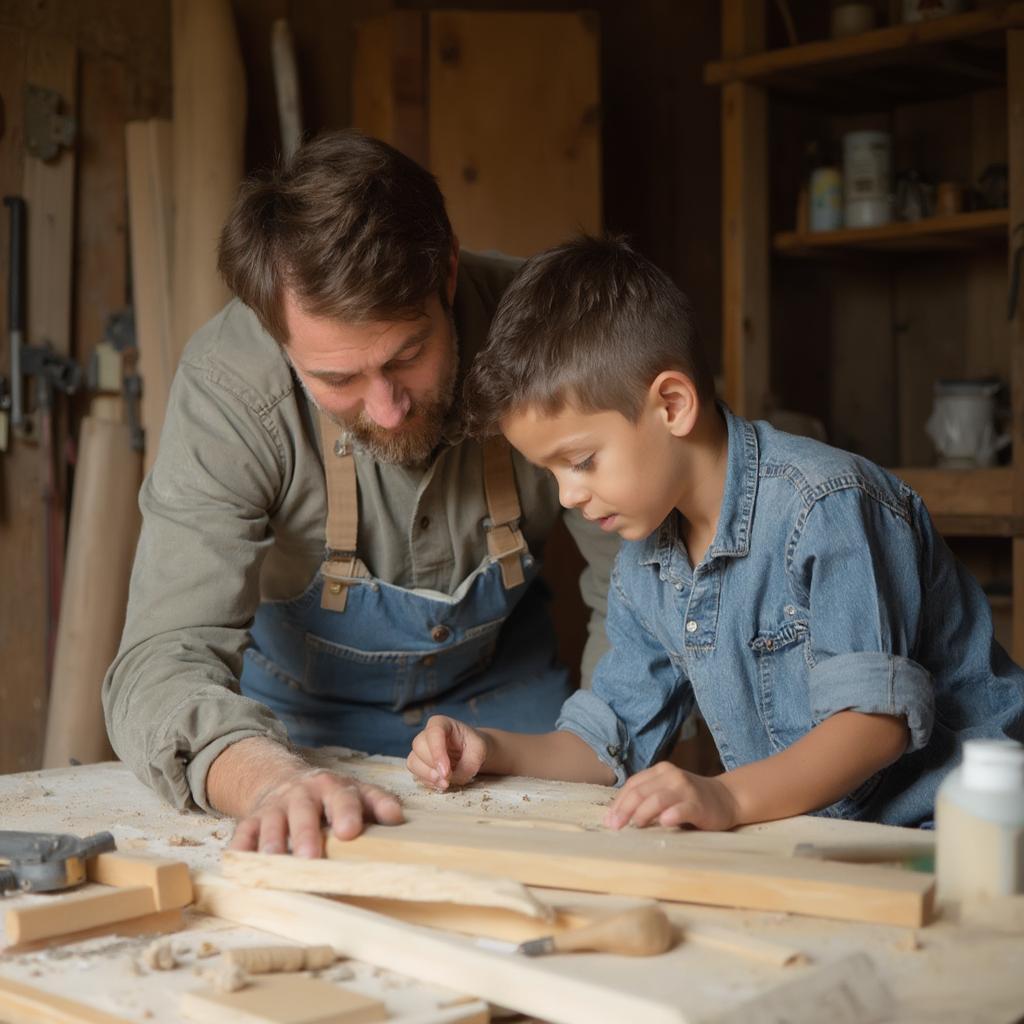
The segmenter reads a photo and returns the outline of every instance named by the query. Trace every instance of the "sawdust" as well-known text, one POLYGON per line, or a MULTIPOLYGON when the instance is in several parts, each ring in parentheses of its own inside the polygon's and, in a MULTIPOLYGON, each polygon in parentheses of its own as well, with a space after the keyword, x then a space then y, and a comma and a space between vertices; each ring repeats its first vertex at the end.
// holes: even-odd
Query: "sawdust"
POLYGON ((179 961, 169 940, 163 939, 151 943, 141 954, 142 963, 153 971, 168 971, 179 967, 179 961))
POLYGON ((205 841, 182 835, 176 834, 169 837, 167 841, 168 845, 176 847, 200 847, 204 845, 205 841))

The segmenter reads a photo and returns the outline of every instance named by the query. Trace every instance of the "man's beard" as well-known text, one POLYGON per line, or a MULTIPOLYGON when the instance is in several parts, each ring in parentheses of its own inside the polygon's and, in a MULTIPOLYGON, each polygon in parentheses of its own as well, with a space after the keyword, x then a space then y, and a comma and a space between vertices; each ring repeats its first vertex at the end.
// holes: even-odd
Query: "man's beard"
POLYGON ((383 428, 371 420, 362 410, 353 422, 339 418, 321 406, 307 388, 300 374, 295 373, 309 401, 320 411, 349 434, 354 444, 377 462, 394 465, 415 466, 426 463, 440 442, 444 427, 453 403, 458 375, 457 341, 453 322, 449 313, 451 332, 451 350, 443 372, 443 379, 437 390, 421 399, 413 402, 402 423, 397 428, 383 428))

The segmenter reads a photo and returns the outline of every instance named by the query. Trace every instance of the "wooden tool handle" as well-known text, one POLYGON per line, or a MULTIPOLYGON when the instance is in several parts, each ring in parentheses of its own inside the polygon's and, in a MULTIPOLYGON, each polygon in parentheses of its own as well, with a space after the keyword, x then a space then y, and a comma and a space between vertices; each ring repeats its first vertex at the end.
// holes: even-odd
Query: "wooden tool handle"
POLYGON ((556 952, 587 951, 605 952, 634 956, 658 955, 671 948, 674 938, 673 927, 662 909, 654 904, 611 915, 586 926, 561 933, 553 936, 553 947, 556 952))

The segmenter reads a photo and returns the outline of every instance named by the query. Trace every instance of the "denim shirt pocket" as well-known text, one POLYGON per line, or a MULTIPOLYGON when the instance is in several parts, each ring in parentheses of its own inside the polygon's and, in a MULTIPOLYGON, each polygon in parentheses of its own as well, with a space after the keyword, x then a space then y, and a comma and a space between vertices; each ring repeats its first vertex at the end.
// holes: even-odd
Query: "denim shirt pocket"
POLYGON ((812 725, 808 678, 810 667, 807 643, 809 633, 808 622, 801 620, 791 620, 775 630, 760 632, 748 643, 756 662, 754 700, 770 743, 775 751, 784 749, 807 733, 812 725))

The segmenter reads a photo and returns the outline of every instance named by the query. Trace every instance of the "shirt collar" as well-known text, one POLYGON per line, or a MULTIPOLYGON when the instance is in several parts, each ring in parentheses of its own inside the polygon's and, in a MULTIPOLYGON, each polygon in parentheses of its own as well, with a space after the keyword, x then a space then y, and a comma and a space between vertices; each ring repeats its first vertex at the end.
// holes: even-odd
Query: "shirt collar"
MULTIPOLYGON (((714 537, 706 557, 745 557, 749 551, 750 536, 759 475, 759 448, 756 434, 752 423, 733 414, 724 403, 719 401, 717 405, 727 424, 728 438, 727 472, 719 518, 714 537)), ((644 541, 639 564, 654 564, 667 565, 673 551, 681 541, 677 514, 673 511, 659 528, 644 541)))

